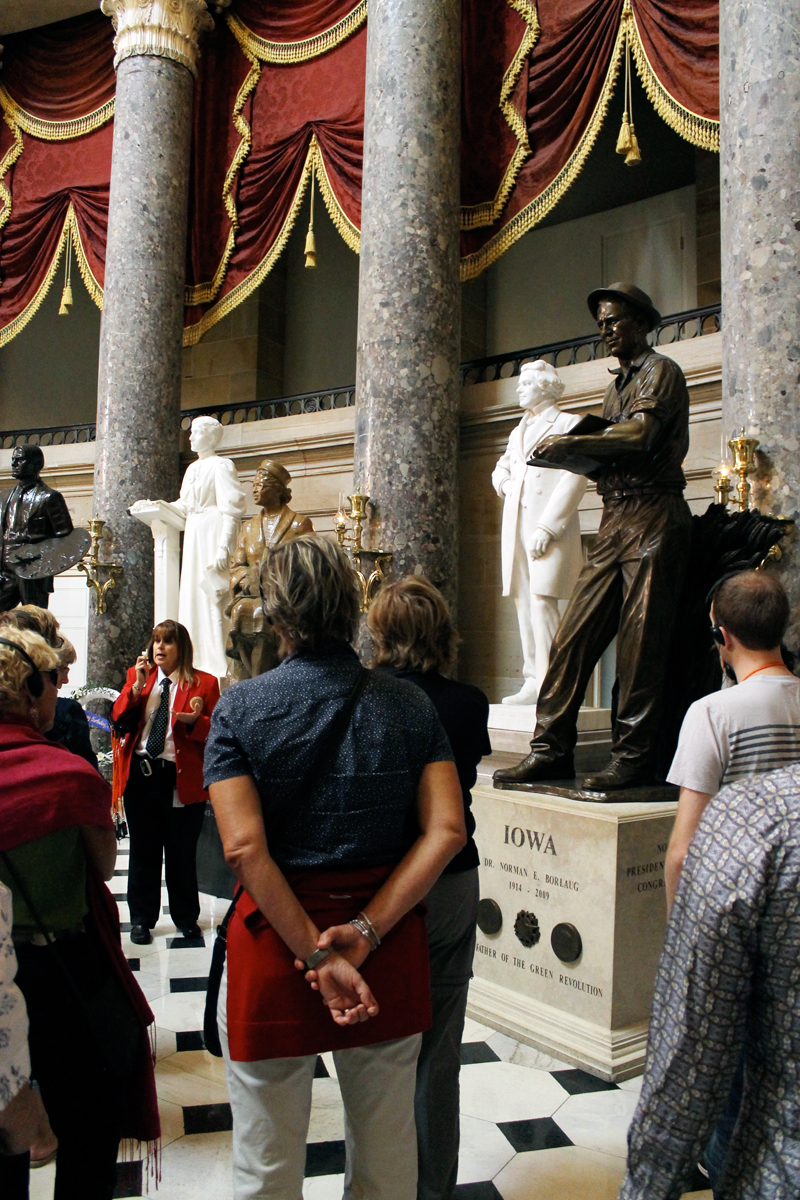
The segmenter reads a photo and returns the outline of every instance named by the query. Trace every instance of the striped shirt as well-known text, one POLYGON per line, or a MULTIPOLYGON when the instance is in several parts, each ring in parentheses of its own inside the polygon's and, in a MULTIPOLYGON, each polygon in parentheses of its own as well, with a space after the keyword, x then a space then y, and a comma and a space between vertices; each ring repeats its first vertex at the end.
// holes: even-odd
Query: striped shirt
POLYGON ((678 746, 668 777, 669 782, 698 792, 715 795, 722 786, 800 761, 800 679, 785 674, 769 676, 761 674, 707 696, 691 705, 682 725, 678 746))

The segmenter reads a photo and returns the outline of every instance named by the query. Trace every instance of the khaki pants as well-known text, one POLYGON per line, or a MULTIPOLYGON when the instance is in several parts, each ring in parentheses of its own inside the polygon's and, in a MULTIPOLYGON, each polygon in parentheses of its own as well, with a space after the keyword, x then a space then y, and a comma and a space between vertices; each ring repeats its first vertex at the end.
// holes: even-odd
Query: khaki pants
MULTIPOLYGON (((422 1034, 375 1045, 334 1052, 334 1060, 345 1110, 346 1169, 343 1200, 415 1200, 417 1184, 417 1153, 414 1117, 414 1096, 417 1060, 422 1034)), ((233 1158, 234 1200, 301 1200, 302 1195, 313 1078, 317 1055, 236 1063, 229 1058, 226 1030, 227 970, 221 982, 218 1020, 233 1118, 233 1158)))

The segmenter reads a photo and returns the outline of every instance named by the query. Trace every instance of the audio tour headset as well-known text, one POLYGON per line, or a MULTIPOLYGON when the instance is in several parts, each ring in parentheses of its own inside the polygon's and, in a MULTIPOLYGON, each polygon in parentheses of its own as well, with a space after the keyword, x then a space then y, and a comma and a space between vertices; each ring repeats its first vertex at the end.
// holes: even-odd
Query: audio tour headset
POLYGON ((44 691, 44 685, 43 674, 48 674, 55 685, 57 681, 58 673, 55 669, 42 671, 21 645, 0 636, 0 644, 10 647, 18 652, 23 659, 31 666, 32 674, 25 681, 27 689, 33 699, 37 699, 41 697, 44 691))

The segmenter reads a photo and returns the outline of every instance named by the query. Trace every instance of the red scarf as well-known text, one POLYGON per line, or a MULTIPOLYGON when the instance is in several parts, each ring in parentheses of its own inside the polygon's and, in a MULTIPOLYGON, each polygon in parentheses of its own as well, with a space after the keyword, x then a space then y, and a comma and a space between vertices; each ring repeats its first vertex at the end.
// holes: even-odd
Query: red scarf
POLYGON ((95 825, 113 830, 110 787, 91 765, 59 744, 50 742, 23 717, 13 716, 0 720, 0 850, 8 851, 24 843, 79 825, 95 825))
MULTIPOLYGON (((0 851, 6 851, 56 832, 85 824, 113 830, 110 786, 91 765, 59 744, 50 742, 23 717, 12 716, 0 720, 0 851)), ((155 1020, 122 950, 117 905, 105 883, 87 861, 87 898, 92 926, 102 947, 132 1004, 142 1029, 140 1057, 126 1093, 122 1136, 152 1143, 161 1136, 156 1096, 153 1062, 146 1031, 155 1020)))

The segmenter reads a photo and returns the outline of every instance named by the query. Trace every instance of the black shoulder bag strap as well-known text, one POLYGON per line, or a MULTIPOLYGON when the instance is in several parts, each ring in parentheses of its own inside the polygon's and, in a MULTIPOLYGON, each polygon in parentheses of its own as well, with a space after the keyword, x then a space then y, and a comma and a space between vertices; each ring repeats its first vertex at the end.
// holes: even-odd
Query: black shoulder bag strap
MULTIPOLYGON (((301 795, 311 793, 338 748, 350 723, 354 711, 369 678, 369 671, 361 666, 358 677, 344 705, 335 716, 322 740, 319 751, 310 771, 302 778, 283 807, 282 813, 272 825, 268 835, 273 839, 282 830, 301 795)), ((227 913, 217 928, 207 986, 203 1031, 205 1047, 213 1056, 222 1057, 222 1052, 217 1023, 217 1012, 219 993, 226 955, 227 929, 231 918, 244 889, 239 884, 227 913)))

